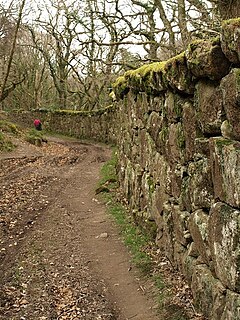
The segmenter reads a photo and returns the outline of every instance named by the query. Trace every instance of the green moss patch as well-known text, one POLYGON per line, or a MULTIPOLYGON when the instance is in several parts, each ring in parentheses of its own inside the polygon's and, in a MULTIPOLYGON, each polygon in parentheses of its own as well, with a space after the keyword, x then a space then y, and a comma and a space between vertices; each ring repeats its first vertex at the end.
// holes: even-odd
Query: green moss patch
POLYGON ((144 65, 137 69, 128 71, 122 76, 117 79, 113 85, 113 88, 117 98, 119 97, 119 92, 127 94, 126 88, 130 89, 136 93, 141 92, 145 92, 149 94, 157 94, 168 89, 169 85, 178 89, 178 87, 188 89, 189 85, 189 79, 183 80, 184 77, 189 78, 189 73, 187 69, 186 58, 185 52, 182 53, 166 61, 153 63, 144 65), (180 84, 182 85, 178 86, 178 79, 180 84))
POLYGON ((20 130, 18 126, 11 122, 6 120, 0 120, 0 151, 11 151, 16 147, 12 141, 12 137, 15 136, 20 136, 22 135, 22 131, 20 130))
POLYGON ((216 141, 216 145, 219 150, 222 151, 223 147, 230 145, 232 145, 232 141, 227 139, 221 138, 214 140, 216 141))
POLYGON ((236 18, 232 19, 224 20, 222 23, 222 27, 229 26, 229 25, 238 26, 240 27, 240 18, 236 18))
POLYGON ((153 73, 162 72, 164 71, 164 69, 166 62, 155 62, 157 63, 153 63, 141 66, 141 67, 135 70, 127 71, 125 74, 125 78, 127 79, 136 78, 143 79, 147 76, 149 76, 151 77, 153 73))
POLYGON ((0 134, 0 152, 5 151, 12 151, 15 147, 15 145, 7 138, 5 136, 1 131, 0 134))
POLYGON ((185 52, 183 52, 178 55, 166 61, 165 66, 165 70, 169 68, 169 66, 182 64, 183 63, 185 62, 185 52))

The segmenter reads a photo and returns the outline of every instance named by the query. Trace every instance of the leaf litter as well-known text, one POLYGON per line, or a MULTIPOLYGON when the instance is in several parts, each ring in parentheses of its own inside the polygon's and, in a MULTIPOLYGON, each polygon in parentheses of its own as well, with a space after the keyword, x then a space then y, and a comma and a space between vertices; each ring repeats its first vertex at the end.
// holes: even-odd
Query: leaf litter
POLYGON ((59 170, 66 172, 83 159, 87 153, 86 146, 77 147, 56 143, 44 144, 41 148, 25 145, 23 149, 27 154, 17 154, 15 159, 13 153, 0 159, 0 266, 1 270, 0 285, 0 319, 8 320, 53 319, 90 319, 117 319, 114 314, 114 310, 104 296, 104 284, 99 285, 99 281, 93 277, 86 266, 87 262, 82 259, 77 268, 78 279, 70 277, 73 266, 68 268, 68 272, 62 277, 62 271, 58 272, 54 263, 44 260, 40 249, 31 247, 31 240, 28 244, 28 250, 21 249, 24 242, 28 240, 31 229, 54 199, 62 182, 62 174, 59 170))

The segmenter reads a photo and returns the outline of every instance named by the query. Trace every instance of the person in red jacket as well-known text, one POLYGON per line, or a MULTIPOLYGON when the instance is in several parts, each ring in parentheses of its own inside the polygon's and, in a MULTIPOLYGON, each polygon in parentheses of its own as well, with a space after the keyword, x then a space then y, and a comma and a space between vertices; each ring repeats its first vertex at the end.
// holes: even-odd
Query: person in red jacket
POLYGON ((39 119, 35 119, 34 122, 34 126, 36 130, 41 131, 42 129, 42 125, 40 120, 39 119))

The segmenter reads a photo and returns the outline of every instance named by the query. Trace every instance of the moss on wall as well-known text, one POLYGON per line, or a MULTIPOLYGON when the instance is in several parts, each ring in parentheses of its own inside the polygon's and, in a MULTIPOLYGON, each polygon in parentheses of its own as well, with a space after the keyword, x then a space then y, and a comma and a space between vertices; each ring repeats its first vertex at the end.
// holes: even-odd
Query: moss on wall
MULTIPOLYGON (((212 265, 216 268, 215 261, 211 260, 208 241, 203 236, 201 225, 196 224, 196 228, 190 228, 186 217, 186 230, 181 228, 179 216, 175 216, 175 222, 170 221, 176 207, 178 215, 192 216, 198 210, 202 211, 206 217, 219 201, 226 203, 237 210, 240 202, 239 198, 240 184, 239 165, 240 161, 237 137, 234 142, 231 136, 224 140, 224 136, 220 129, 220 125, 225 121, 229 121, 229 114, 234 114, 239 124, 238 113, 239 99, 240 69, 235 68, 235 78, 227 79, 231 66, 230 60, 224 54, 222 48, 222 38, 217 37, 210 40, 200 40, 192 42, 186 51, 166 61, 145 65, 135 70, 126 72, 113 86, 116 90, 123 85, 129 88, 128 96, 124 101, 124 111, 122 117, 121 129, 119 164, 120 171, 125 173, 130 162, 135 165, 139 165, 144 179, 131 181, 132 177, 125 177, 125 181, 120 181, 120 186, 134 184, 134 190, 142 190, 128 195, 130 205, 135 204, 134 208, 138 213, 138 222, 145 225, 147 215, 154 219, 157 227, 157 240, 160 248, 176 267, 182 271, 198 300, 200 310, 213 320, 218 320, 219 316, 213 312, 217 309, 224 308, 224 302, 215 300, 213 306, 201 304, 205 297, 200 287, 205 280, 205 274, 200 274, 195 277, 199 282, 199 288, 192 283, 193 275, 202 264, 214 281, 219 281, 219 287, 214 288, 214 294, 221 295, 226 288, 224 281, 217 280, 212 265), (234 90, 230 96, 228 105, 224 104, 227 88, 235 85, 234 90), (154 143, 146 143, 146 139, 140 134, 146 131, 150 132, 154 143), (217 129, 206 130, 207 126, 217 121, 217 129), (232 79, 233 85, 224 86, 224 80, 229 83, 232 79), (201 99, 201 112, 197 109, 201 99), (124 152, 127 148, 120 147, 128 145, 129 152, 124 152), (205 137, 201 144, 198 137, 205 137), (209 259, 203 259, 203 251, 209 259), (202 90, 198 89, 202 82, 202 90), (165 167, 160 159, 164 159, 165 167), (224 191, 223 185, 229 189, 224 191), (149 98, 142 99, 142 95, 149 98), (178 239, 185 239, 183 243, 178 239), (229 113, 232 108, 235 112, 229 113)), ((233 35, 228 27, 226 33, 230 32, 233 47, 234 59, 240 53, 239 48, 233 40, 233 35)), ((224 23, 230 27, 234 24, 238 25, 240 19, 235 19, 224 23)), ((236 312, 233 305, 231 312, 236 312)), ((228 261, 232 260, 229 254, 228 261)))
POLYGON ((231 25, 234 26, 239 26, 240 28, 240 18, 233 18, 235 19, 231 19, 225 20, 223 21, 222 24, 223 27, 231 25))
POLYGON ((54 132, 68 135, 83 139, 90 139, 105 142, 116 143, 117 135, 117 131, 119 126, 118 117, 118 111, 119 109, 117 105, 110 105, 108 107, 96 110, 88 111, 62 110, 48 110, 44 109, 28 111, 21 111, 21 110, 10 112, 8 114, 10 118, 26 127, 33 127, 33 119, 37 118, 41 119, 43 125, 43 129, 54 132))

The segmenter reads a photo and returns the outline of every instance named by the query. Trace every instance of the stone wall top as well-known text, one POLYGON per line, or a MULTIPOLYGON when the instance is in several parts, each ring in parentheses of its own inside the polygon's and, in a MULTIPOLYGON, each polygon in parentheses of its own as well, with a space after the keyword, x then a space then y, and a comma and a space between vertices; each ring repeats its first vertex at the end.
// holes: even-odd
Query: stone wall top
POLYGON ((232 65, 236 67, 240 66, 240 18, 228 20, 223 22, 221 36, 210 40, 197 40, 189 44, 188 49, 177 56, 165 61, 146 64, 135 70, 127 71, 123 76, 119 77, 113 85, 113 91, 117 100, 123 98, 130 90, 136 93, 145 92, 149 94, 156 95, 167 90, 171 90, 189 95, 193 94, 196 82, 201 79, 209 79, 215 81, 219 81, 228 74, 232 65))
POLYGON ((148 230, 151 221, 156 223, 156 242, 160 250, 185 277, 192 291, 196 309, 204 314, 208 320, 240 319, 239 305, 240 301, 240 125, 240 19, 223 21, 221 37, 215 39, 194 41, 188 47, 186 51, 167 61, 152 63, 126 73, 118 79, 113 86, 113 93, 118 101, 121 127, 118 137, 119 161, 118 167, 121 192, 125 201, 129 206, 135 220, 148 230))

